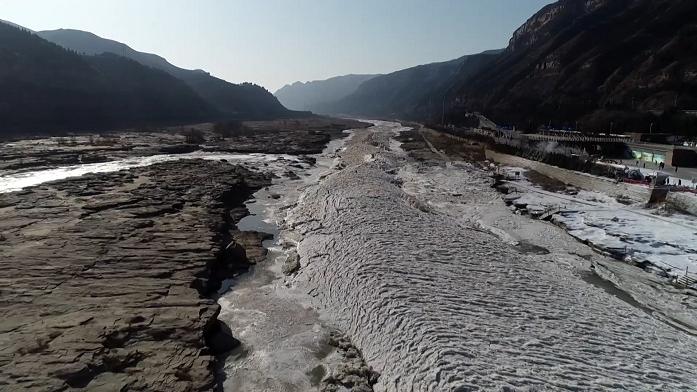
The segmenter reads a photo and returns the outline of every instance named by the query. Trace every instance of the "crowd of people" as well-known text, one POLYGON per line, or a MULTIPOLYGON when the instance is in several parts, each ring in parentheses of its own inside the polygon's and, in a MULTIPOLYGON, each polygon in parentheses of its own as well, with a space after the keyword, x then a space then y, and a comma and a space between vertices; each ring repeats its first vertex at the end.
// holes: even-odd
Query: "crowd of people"
MULTIPOLYGON (((644 182, 648 184, 654 184, 654 179, 658 176, 644 173, 638 168, 646 169, 646 162, 642 161, 636 160, 635 165, 637 169, 630 169, 627 165, 625 168, 624 173, 621 174, 622 180, 628 179, 632 181, 644 182)), ((697 178, 693 178, 689 180, 681 178, 675 178, 672 182, 670 177, 666 176, 663 184, 655 184, 658 185, 667 185, 672 187, 674 191, 697 191, 697 178)), ((666 166, 665 162, 659 162, 654 160, 653 163, 656 168, 657 172, 662 172, 666 170, 666 166)), ((674 173, 678 173, 678 166, 673 166, 674 173)))

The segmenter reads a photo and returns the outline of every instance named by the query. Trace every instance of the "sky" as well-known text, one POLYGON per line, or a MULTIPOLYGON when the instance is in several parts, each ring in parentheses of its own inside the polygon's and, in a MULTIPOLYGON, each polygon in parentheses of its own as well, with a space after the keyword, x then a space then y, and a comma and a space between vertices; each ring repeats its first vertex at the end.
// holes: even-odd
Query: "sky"
POLYGON ((552 0, 197 0, 0 0, 0 18, 36 31, 63 28, 84 30, 125 43, 135 49, 160 55, 179 67, 193 69, 204 69, 214 75, 235 83, 247 81, 259 84, 273 92, 289 82, 317 80, 352 73, 386 73, 421 64, 452 59, 468 54, 505 47, 515 28, 552 0))

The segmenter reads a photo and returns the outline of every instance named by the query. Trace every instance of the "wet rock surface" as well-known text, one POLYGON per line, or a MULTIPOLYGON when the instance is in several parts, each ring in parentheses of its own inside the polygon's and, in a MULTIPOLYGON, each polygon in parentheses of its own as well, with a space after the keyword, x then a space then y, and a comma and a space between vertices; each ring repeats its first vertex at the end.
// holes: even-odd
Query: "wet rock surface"
POLYGON ((361 353, 352 343, 348 337, 337 331, 331 331, 329 338, 329 345, 335 348, 342 360, 332 369, 330 374, 323 378, 320 387, 320 392, 337 392, 342 391, 365 392, 369 392, 373 391, 373 387, 378 381, 380 374, 367 365, 364 360, 361 353))
POLYGON ((296 155, 305 154, 315 154, 321 152, 324 147, 329 141, 342 135, 342 129, 322 131, 293 130, 280 133, 268 131, 248 136, 243 136, 216 141, 215 145, 206 147, 206 150, 213 151, 233 152, 240 153, 279 153, 296 155))
POLYGON ((283 263, 282 268, 282 272, 286 275, 290 275, 298 271, 301 268, 299 255, 295 251, 291 251, 287 256, 283 263))
POLYGON ((221 162, 193 160, 164 163, 126 171, 86 176, 42 185, 19 192, 0 194, 0 268, 3 272, 0 285, 0 390, 58 391, 85 388, 90 390, 196 391, 214 389, 215 354, 233 348, 237 343, 217 318, 220 306, 208 296, 217 290, 223 278, 237 274, 239 267, 264 257, 252 248, 261 244, 260 235, 235 231, 235 224, 245 213, 243 203, 253 191, 269 184, 269 176, 221 162), (229 243, 241 244, 243 252, 229 251, 229 243))

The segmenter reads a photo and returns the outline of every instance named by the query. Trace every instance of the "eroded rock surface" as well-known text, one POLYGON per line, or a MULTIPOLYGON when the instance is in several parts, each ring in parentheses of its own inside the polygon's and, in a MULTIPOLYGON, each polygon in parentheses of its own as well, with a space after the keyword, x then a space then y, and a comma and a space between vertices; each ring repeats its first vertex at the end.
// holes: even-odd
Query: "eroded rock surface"
POLYGON ((42 138, 15 141, 10 143, 0 143, 0 174, 8 174, 47 169, 64 166, 120 160, 132 157, 139 157, 163 154, 179 154, 202 150, 208 152, 287 154, 295 155, 320 153, 329 140, 343 137, 342 130, 369 126, 359 121, 312 116, 314 117, 285 120, 246 122, 247 131, 222 138, 220 134, 214 131, 214 124, 203 124, 187 127, 176 127, 147 132, 130 131, 105 133, 100 135, 80 134, 62 137, 42 138), (187 136, 194 133, 200 137, 193 145, 187 136))
MULTIPOLYGON (((222 279, 235 273, 247 263, 246 255, 230 251, 227 247, 234 239, 247 244, 261 243, 257 235, 234 232, 234 223, 245 214, 242 203, 257 189, 270 183, 267 176, 221 162, 194 160, 165 163, 116 173, 94 175, 42 185, 24 191, 0 195, 0 314, 0 390, 62 391, 86 387, 90 390, 198 391, 214 389, 215 353, 233 347, 235 342, 218 323, 219 305, 207 296, 218 288, 222 279)), ((263 256, 249 251, 256 260, 263 256)))

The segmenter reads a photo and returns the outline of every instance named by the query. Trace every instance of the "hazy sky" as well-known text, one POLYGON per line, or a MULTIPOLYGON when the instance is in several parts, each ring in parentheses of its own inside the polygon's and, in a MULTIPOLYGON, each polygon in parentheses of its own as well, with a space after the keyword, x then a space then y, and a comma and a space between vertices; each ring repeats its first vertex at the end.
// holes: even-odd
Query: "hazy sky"
POLYGON ((71 28, 90 31, 103 37, 123 42, 137 50, 156 53, 182 68, 202 68, 217 76, 233 82, 252 81, 262 85, 273 92, 286 83, 321 79, 349 73, 384 73, 424 63, 447 60, 463 55, 506 46, 512 32, 530 16, 552 0, 197 0, 0 0, 0 17, 33 30, 71 28))

